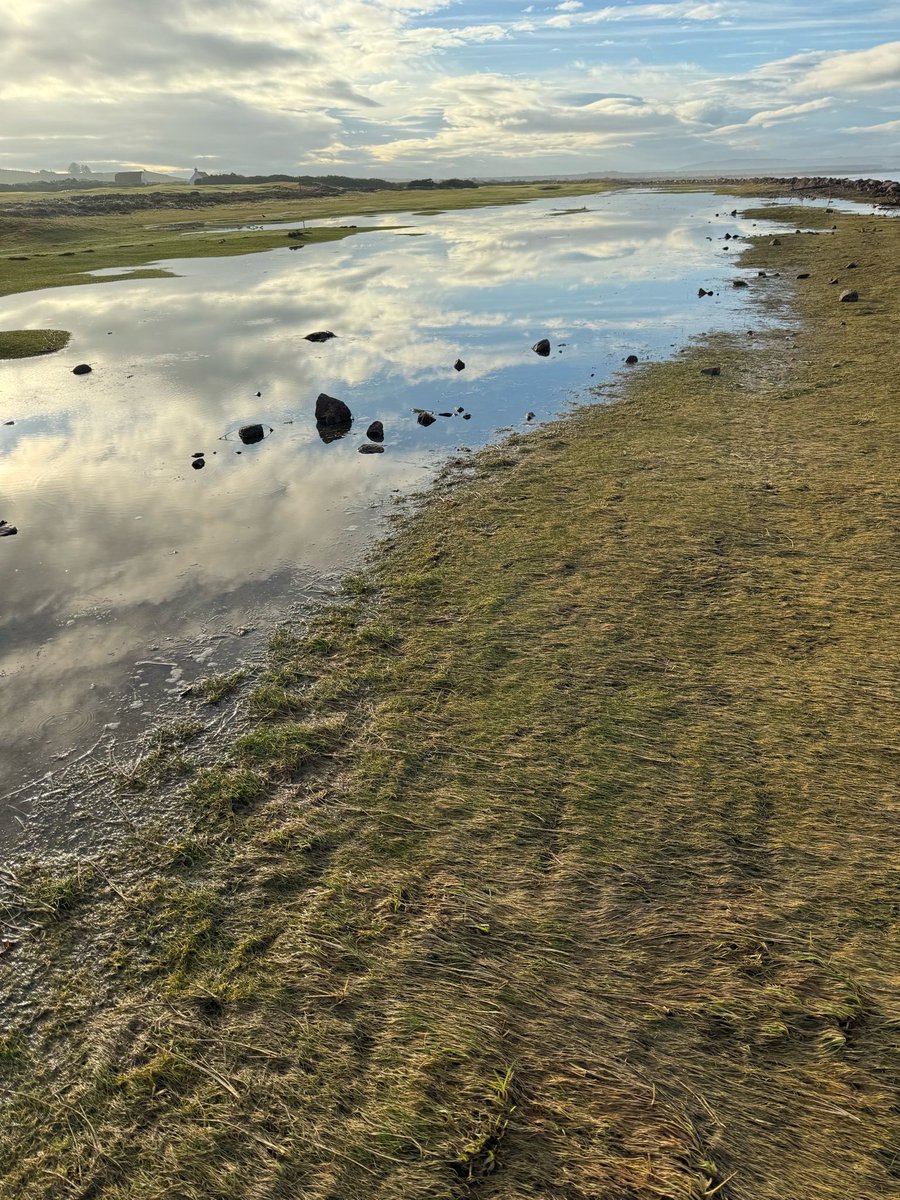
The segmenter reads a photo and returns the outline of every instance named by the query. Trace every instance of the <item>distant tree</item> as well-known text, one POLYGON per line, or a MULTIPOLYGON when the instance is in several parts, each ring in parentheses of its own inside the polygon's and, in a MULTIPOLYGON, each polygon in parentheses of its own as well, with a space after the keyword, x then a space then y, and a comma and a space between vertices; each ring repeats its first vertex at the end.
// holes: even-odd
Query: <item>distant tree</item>
POLYGON ((434 180, 429 178, 409 181, 406 185, 406 188, 410 190, 428 190, 435 189, 437 185, 434 180))

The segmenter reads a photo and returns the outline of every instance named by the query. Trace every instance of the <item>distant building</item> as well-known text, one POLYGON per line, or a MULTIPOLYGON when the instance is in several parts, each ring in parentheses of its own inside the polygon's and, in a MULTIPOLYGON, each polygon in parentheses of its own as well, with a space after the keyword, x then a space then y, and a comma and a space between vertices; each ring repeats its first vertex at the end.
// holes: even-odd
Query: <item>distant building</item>
POLYGON ((200 180, 208 178, 208 173, 200 170, 195 167, 193 172, 189 179, 189 183, 193 185, 200 181, 200 180))
POLYGON ((143 171, 123 171, 115 173, 114 178, 114 184, 122 186, 141 186, 145 183, 143 171))

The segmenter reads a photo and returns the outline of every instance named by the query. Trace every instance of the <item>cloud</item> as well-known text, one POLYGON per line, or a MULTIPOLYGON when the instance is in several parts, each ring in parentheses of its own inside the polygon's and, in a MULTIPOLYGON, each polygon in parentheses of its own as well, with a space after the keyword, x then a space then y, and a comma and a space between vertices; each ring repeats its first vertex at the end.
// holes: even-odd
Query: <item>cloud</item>
POLYGON ((828 128, 824 114, 839 100, 845 126, 868 129, 869 145, 890 150, 891 123, 867 107, 866 95, 900 89, 900 41, 851 50, 841 48, 840 30, 890 27, 890 14, 875 0, 855 0, 852 16, 839 0, 819 0, 816 15, 822 38, 801 49, 792 28, 811 28, 808 0, 694 0, 586 5, 583 0, 551 0, 508 15, 495 0, 254 0, 52 0, 33 0, 8 6, 0 49, 1 166, 60 168, 73 159, 91 164, 168 163, 187 169, 200 160, 209 169, 318 171, 334 164, 357 173, 515 173, 541 166, 545 172, 676 167, 706 160, 731 138, 747 152, 750 134, 776 151, 789 145, 791 127, 803 128, 811 152, 852 151, 851 134, 828 128), (765 30, 772 61, 758 62, 760 42, 747 41, 749 29, 765 30), (747 70, 723 71, 723 64, 745 56, 758 64, 747 70))
POLYGON ((900 87, 900 40, 875 46, 865 50, 827 55, 796 82, 800 90, 859 90, 864 91, 900 87))
POLYGON ((742 130, 761 128, 766 129, 782 122, 795 120, 809 113, 822 111, 832 106, 834 102, 832 97, 823 97, 809 102, 756 112, 744 122, 720 127, 714 130, 715 136, 726 136, 742 130))

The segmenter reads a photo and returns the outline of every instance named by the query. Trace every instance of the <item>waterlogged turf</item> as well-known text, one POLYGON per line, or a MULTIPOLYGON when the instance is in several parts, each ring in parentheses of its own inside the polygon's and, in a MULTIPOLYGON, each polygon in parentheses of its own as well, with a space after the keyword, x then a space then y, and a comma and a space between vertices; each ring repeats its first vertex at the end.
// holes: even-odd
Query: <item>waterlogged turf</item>
MULTIPOLYGON (((792 322, 789 329, 712 336, 674 361, 637 369, 611 406, 592 408, 481 454, 474 476, 450 476, 369 573, 346 581, 345 600, 308 629, 282 632, 247 700, 247 729, 202 770, 187 757, 183 822, 135 830, 134 858, 97 865, 74 861, 22 867, 8 892, 7 921, 29 932, 5 957, 13 984, 39 959, 40 1021, 9 1013, 0 1062, 7 1099, 0 1134, 0 1196, 139 1198, 347 1197, 608 1200, 719 1196, 731 1200, 881 1200, 897 1191, 898 946, 895 835, 896 548, 889 507, 897 472, 895 377, 900 224, 831 216, 821 235, 788 235, 752 248, 743 265, 783 278, 757 295, 792 322), (837 299, 850 262, 856 305, 837 299)), ((159 741, 182 755, 179 733, 159 741)))

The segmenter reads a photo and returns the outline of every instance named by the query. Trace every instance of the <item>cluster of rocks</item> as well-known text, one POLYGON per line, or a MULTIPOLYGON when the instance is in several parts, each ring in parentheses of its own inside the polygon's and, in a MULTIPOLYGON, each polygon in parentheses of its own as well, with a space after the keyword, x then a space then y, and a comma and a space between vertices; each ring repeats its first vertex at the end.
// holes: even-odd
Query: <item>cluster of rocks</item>
POLYGON ((834 177, 795 177, 788 181, 792 190, 806 195, 832 195, 843 192, 857 193, 865 199, 884 205, 894 206, 900 204, 900 182, 863 178, 853 180, 834 177))
MULTIPOLYGON (((767 190, 777 189, 784 193, 796 193, 802 198, 847 196, 856 199, 861 199, 888 206, 900 206, 900 182, 865 178, 849 179, 838 177, 791 177, 775 176, 755 177, 714 176, 703 178, 690 178, 693 186, 723 187, 753 184, 767 190)), ((674 184, 684 184, 684 178, 676 179, 670 176, 651 178, 616 180, 623 185, 640 187, 657 186, 662 187, 674 184)))

